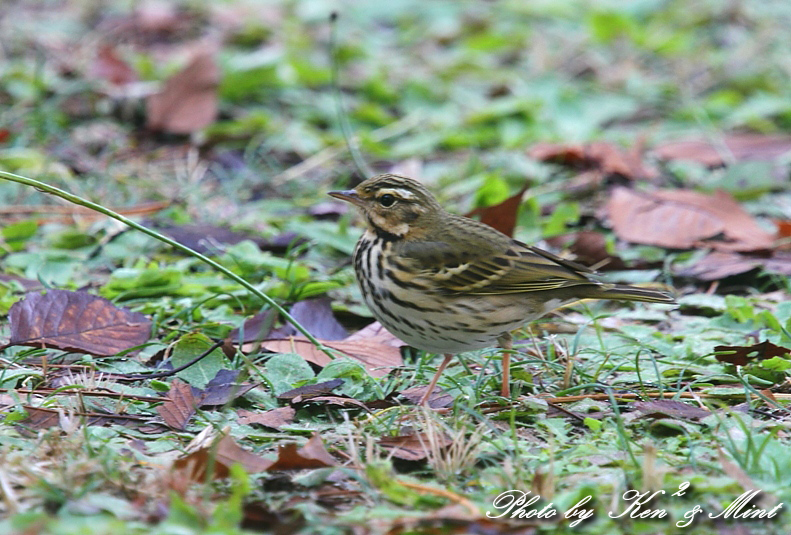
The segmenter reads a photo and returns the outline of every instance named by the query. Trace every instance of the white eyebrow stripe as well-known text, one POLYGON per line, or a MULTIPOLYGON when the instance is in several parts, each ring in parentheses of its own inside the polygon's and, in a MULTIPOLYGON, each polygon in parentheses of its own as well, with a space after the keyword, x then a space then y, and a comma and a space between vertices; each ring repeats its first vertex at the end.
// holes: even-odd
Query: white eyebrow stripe
POLYGON ((388 189, 382 190, 382 194, 391 194, 401 199, 406 200, 411 200, 416 198, 414 193, 406 189, 396 188, 388 189))

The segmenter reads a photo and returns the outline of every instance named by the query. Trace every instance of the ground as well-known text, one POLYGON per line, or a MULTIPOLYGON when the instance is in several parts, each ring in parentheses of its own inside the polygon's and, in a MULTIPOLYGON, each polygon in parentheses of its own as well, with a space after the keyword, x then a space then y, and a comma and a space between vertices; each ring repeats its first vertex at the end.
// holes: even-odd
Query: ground
POLYGON ((0 406, 0 533, 624 533, 787 533, 790 528, 788 375, 791 343, 791 189, 789 185, 791 9, 786 2, 495 2, 193 1, 5 1, 0 6, 0 406), (445 371, 429 410, 415 406, 441 359, 404 346, 374 323, 356 288, 350 255, 364 224, 351 209, 325 195, 381 171, 418 177, 453 213, 470 214, 520 239, 597 269, 603 279, 664 289, 676 295, 678 305, 580 302, 515 332, 511 400, 499 397, 500 358, 495 348, 461 354, 445 371))

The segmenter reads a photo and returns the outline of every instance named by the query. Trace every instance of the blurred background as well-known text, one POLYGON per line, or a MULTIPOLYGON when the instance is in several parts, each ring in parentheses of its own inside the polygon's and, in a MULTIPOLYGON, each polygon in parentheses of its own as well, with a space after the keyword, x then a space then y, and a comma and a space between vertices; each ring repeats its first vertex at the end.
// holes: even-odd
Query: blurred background
MULTIPOLYGON (((345 1, 192 1, 7 0, 0 5, 0 169, 38 178, 105 205, 157 220, 160 225, 220 223, 282 241, 282 231, 295 231, 348 253, 355 238, 332 242, 338 216, 348 223, 347 208, 327 201, 325 190, 356 184, 371 172, 399 172, 424 180, 449 209, 463 214, 528 192, 513 203, 517 237, 531 243, 563 235, 571 229, 601 229, 602 209, 615 185, 687 188, 708 192, 723 188, 774 232, 772 220, 789 218, 791 203, 787 191, 791 89, 791 7, 787 2, 701 1, 436 1, 394 0, 386 3, 345 1), (330 14, 339 14, 333 41, 330 14)), ((0 203, 10 206, 0 217, 14 222, 55 201, 23 186, 0 182, 0 203)), ((614 237, 598 238, 589 263, 613 258, 614 237)), ((39 223, 75 222, 74 213, 39 216, 39 223)), ((661 260, 666 252, 642 250, 632 256, 661 260)))

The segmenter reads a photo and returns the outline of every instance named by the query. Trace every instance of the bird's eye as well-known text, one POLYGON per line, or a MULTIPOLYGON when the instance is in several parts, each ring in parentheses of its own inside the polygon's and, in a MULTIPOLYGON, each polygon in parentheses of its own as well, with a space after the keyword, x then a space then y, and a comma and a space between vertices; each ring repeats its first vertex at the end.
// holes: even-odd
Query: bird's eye
POLYGON ((378 200, 378 201, 381 205, 385 207, 389 207, 393 205, 396 201, 396 199, 393 195, 389 194, 385 194, 381 196, 380 196, 378 200))

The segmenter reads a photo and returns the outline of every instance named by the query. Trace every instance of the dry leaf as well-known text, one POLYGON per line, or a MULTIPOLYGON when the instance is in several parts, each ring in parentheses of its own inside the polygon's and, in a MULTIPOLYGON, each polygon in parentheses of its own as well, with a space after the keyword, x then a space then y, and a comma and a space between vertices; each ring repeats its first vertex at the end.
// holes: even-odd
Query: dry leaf
POLYGON ((720 280, 732 276, 748 272, 763 265, 764 260, 755 257, 747 256, 738 253, 716 252, 712 252, 696 262, 695 264, 676 271, 677 275, 685 277, 692 277, 704 281, 720 280))
POLYGON ((242 241, 247 240, 256 241, 258 237, 251 233, 238 232, 226 227, 209 224, 192 224, 190 225, 178 225, 162 227, 157 227, 159 231, 182 244, 187 246, 203 254, 215 252, 220 244, 236 244, 242 241))
POLYGON ((113 47, 105 44, 100 47, 91 69, 92 76, 99 78, 115 85, 122 85, 134 82, 138 79, 136 71, 120 58, 113 47))
MULTIPOLYGON (((372 377, 382 377, 388 374, 393 368, 400 367, 403 363, 399 349, 388 345, 363 340, 355 341, 331 341, 319 340, 323 345, 341 352, 349 357, 362 363, 372 377)), ((330 357, 303 337, 292 337, 287 339, 273 340, 265 340, 260 346, 275 353, 296 353, 300 355, 307 361, 322 367, 326 366, 331 361, 330 357)))
POLYGON ((606 142, 593 142, 585 145, 542 143, 532 146, 528 152, 529 156, 537 160, 562 164, 580 169, 595 170, 600 173, 601 178, 614 175, 630 179, 651 179, 657 177, 658 173, 655 169, 645 166, 637 152, 626 152, 616 146, 606 142))
POLYGON ((278 430, 285 425, 291 424, 295 415, 296 410, 291 407, 281 407, 261 412, 257 412, 241 409, 237 411, 238 418, 237 422, 244 425, 257 424, 274 429, 278 430))
POLYGON ((692 420, 696 420, 704 418, 710 415, 710 411, 684 402, 672 400, 653 400, 645 402, 636 402, 631 405, 642 417, 655 418, 664 418, 668 417, 677 419, 692 420))
POLYGON ((284 392, 277 396, 279 400, 293 400, 296 398, 307 399, 328 394, 333 390, 344 384, 344 380, 339 378, 315 384, 301 386, 288 391, 284 392))
MULTIPOLYGON (((338 322, 333 313, 330 298, 326 296, 296 302, 288 312, 312 335, 323 340, 342 340, 348 337, 348 331, 338 322)), ((297 331, 292 325, 288 324, 283 328, 278 330, 278 336, 271 336, 270 338, 286 337, 296 335, 297 331)))
MULTIPOLYGON (((592 231, 581 231, 557 236, 547 239, 548 243, 557 249, 568 249, 575 257, 574 261, 586 266, 594 266, 596 270, 619 270, 627 267, 624 261, 619 257, 610 254, 607 249, 607 240, 602 232, 592 231)), ((639 266, 641 262, 633 262, 639 266)))
MULTIPOLYGON (((446 392, 438 387, 435 388, 428 400, 428 406, 433 409, 450 407, 454 403, 454 398, 446 392)), ((416 406, 422 398, 428 388, 428 385, 421 385, 404 390, 398 393, 403 397, 416 406)))
POLYGON ((771 136, 759 134, 732 134, 723 137, 715 142, 707 140, 691 139, 669 142, 654 148, 651 152, 660 160, 683 160, 694 161, 710 167, 717 167, 733 161, 757 160, 764 161, 771 161, 791 152, 791 136, 771 136))
POLYGON ((178 379, 175 379, 170 386, 167 400, 157 408, 157 412, 163 419, 168 426, 177 430, 184 430, 191 417, 195 414, 196 407, 200 404, 199 400, 194 397, 192 388, 189 384, 178 379))
POLYGON ((208 471, 211 466, 214 479, 227 477, 231 466, 235 463, 241 464, 248 473, 256 473, 265 471, 274 463, 242 448, 228 435, 224 434, 219 438, 209 435, 210 440, 205 440, 206 444, 177 459, 172 466, 172 471, 178 474, 186 475, 190 479, 194 481, 202 481, 206 479, 208 471))
POLYGON ((245 383, 237 383, 236 380, 239 375, 239 370, 233 370, 221 369, 217 373, 206 385, 203 390, 192 387, 193 396, 199 400, 201 406, 213 406, 224 405, 237 398, 242 396, 256 386, 256 383, 247 382, 245 383))
POLYGON ((149 423, 150 417, 134 415, 68 412, 62 409, 55 409, 27 406, 23 406, 29 417, 21 422, 27 427, 35 429, 44 429, 52 427, 64 427, 68 424, 76 426, 82 424, 92 426, 107 426, 112 425, 135 426, 145 423, 149 423))
POLYGON ((650 193, 641 193, 625 188, 615 188, 607 205, 608 216, 618 237, 627 241, 676 249, 684 249, 701 246, 727 251, 750 251, 770 249, 773 245, 774 237, 760 227, 750 215, 746 213, 729 194, 719 191, 711 195, 689 190, 661 190, 650 193), (712 240, 721 233, 726 240, 712 240))
POLYGON ((294 399, 292 403, 310 402, 342 407, 349 407, 360 408, 369 412, 371 411, 366 404, 354 398, 337 396, 314 396, 309 398, 299 399, 294 399))
MULTIPOLYGON (((431 451, 431 441, 425 433, 418 433, 414 434, 395 436, 385 436, 380 438, 379 445, 390 453, 394 457, 401 459, 412 461, 419 461, 427 458, 431 451)), ((452 442, 451 438, 443 434, 435 437, 439 447, 442 448, 449 446, 452 442)))
POLYGON ((715 356, 718 361, 740 366, 746 365, 754 361, 766 360, 775 357, 784 357, 791 353, 791 349, 779 346, 768 341, 764 341, 750 346, 715 346, 714 352, 728 352, 728 354, 720 354, 715 356))
POLYGON ((210 125, 216 118, 218 107, 217 89, 220 79, 220 73, 212 52, 204 50, 197 54, 184 69, 169 79, 159 93, 150 96, 147 101, 147 127, 152 130, 176 134, 189 134, 210 125))
POLYGON ((398 348, 409 345, 393 335, 377 321, 370 324, 346 338, 347 342, 365 341, 398 348))
POLYGON ((495 205, 476 209, 466 215, 467 217, 480 216, 480 221, 509 236, 513 236, 517 220, 518 210, 521 204, 523 195, 527 190, 526 186, 514 195, 495 205))
POLYGON ((278 459, 266 469, 269 471, 320 468, 334 466, 338 464, 326 450, 318 433, 315 433, 303 447, 297 448, 296 444, 292 443, 280 446, 278 450, 278 459))
POLYGON ((31 293, 13 305, 9 311, 11 334, 9 345, 24 345, 36 347, 49 347, 70 351, 87 353, 99 356, 110 356, 143 344, 150 338, 151 322, 144 315, 118 307, 108 300, 85 292, 74 292, 62 290, 48 290, 46 294, 31 293))
MULTIPOLYGON (((255 343, 261 341, 269 336, 272 330, 278 315, 274 309, 268 309, 249 318, 245 321, 242 328, 234 328, 229 334, 227 340, 232 344, 236 344, 240 343, 245 344, 255 343), (240 341, 240 334, 244 334, 243 335, 240 341)), ((249 351, 246 347, 242 350, 249 351)))

